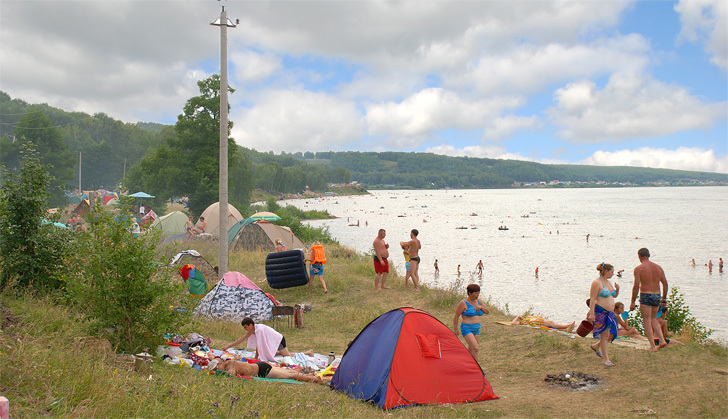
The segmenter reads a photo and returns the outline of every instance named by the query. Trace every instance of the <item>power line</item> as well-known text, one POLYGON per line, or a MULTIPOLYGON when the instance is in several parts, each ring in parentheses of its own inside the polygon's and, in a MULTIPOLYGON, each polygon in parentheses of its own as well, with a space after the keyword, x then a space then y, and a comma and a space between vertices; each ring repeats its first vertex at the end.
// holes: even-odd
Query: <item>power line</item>
MULTIPOLYGON (((20 129, 35 130, 40 130, 47 129, 51 128, 64 127, 68 125, 74 124, 74 122, 68 122, 68 123, 57 125, 52 125, 48 127, 36 127, 38 128, 30 127, 20 127, 20 129)), ((9 123, 0 121, 0 125, 4 125, 9 126, 14 128, 18 128, 18 123, 9 123)))

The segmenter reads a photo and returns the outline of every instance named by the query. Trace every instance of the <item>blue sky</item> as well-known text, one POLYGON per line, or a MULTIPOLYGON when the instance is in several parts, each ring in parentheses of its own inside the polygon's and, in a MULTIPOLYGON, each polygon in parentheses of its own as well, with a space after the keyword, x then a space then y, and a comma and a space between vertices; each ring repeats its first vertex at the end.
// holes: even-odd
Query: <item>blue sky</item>
POLYGON ((728 173, 728 2, 720 0, 666 1, 293 1, 16 1, 0 0, 0 90, 32 103, 43 102, 71 111, 102 112, 127 122, 146 121, 173 124, 187 99, 197 94, 197 81, 219 71, 219 28, 208 25, 218 17, 221 3, 238 26, 229 30, 229 76, 236 91, 230 98, 233 136, 238 144, 262 151, 417 151, 459 156, 520 159, 549 163, 644 166, 728 173))

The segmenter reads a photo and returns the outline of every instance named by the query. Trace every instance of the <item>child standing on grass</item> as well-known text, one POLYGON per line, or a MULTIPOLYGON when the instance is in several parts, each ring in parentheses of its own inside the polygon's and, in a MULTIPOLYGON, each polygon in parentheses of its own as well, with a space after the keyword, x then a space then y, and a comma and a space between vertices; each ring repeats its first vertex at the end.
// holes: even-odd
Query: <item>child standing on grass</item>
POLYGON ((323 247, 317 240, 311 248, 308 260, 310 263, 310 274, 312 278, 309 282, 309 293, 312 293, 312 287, 313 277, 318 277, 323 287, 325 294, 328 294, 326 284, 323 278, 324 270, 324 264, 326 264, 326 259, 323 247))

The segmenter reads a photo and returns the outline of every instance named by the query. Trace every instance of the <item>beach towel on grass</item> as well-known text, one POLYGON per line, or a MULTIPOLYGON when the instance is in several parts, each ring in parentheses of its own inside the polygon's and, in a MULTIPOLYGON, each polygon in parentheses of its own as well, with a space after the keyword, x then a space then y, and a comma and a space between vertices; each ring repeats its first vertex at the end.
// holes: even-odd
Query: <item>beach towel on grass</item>
POLYGON ((271 362, 275 362, 275 355, 284 336, 267 325, 255 324, 255 333, 249 337, 247 347, 256 349, 258 353, 258 358, 262 361, 271 362))
POLYGON ((258 376, 253 377, 245 376, 233 376, 224 371, 216 370, 214 374, 217 375, 222 375, 235 378, 241 379, 252 380, 250 379, 261 381, 277 382, 293 384, 298 384, 302 385, 305 383, 290 379, 280 379, 257 377, 258 376))

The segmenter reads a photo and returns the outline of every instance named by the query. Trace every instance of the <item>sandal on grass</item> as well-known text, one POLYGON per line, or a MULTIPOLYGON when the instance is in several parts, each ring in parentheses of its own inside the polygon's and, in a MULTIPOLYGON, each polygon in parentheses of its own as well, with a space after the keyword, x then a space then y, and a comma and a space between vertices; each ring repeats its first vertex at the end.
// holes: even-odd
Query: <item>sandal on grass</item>
POLYGON ((598 357, 602 357, 602 355, 601 351, 598 350, 591 346, 589 347, 595 352, 598 357))
POLYGON ((603 364, 607 367, 613 367, 616 365, 612 362, 610 361, 608 362, 603 364))

